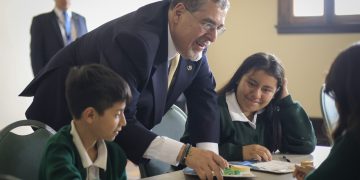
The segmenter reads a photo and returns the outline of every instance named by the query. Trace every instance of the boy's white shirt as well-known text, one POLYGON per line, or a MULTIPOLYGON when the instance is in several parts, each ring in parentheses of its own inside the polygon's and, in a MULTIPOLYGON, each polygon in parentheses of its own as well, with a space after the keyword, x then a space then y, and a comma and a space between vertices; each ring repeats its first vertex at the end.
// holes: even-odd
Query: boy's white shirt
POLYGON ((107 149, 104 140, 98 140, 96 144, 98 151, 97 159, 93 163, 87 152, 82 142, 74 124, 73 119, 71 122, 71 127, 70 134, 72 135, 74 144, 78 151, 82 162, 83 167, 87 169, 87 180, 91 180, 100 179, 99 170, 99 168, 104 169, 102 170, 106 171, 107 159, 108 154, 107 153, 107 149))

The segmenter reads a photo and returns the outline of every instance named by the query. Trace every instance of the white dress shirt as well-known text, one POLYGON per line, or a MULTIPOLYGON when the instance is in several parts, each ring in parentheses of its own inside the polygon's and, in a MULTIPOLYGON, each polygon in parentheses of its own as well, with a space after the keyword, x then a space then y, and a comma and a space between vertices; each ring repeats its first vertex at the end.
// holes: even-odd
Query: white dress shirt
MULTIPOLYGON (((66 35, 64 23, 65 22, 64 17, 62 10, 61 10, 56 7, 55 6, 54 11, 55 13, 58 18, 58 25, 59 25, 63 40, 64 44, 67 44, 67 40, 66 35)), ((71 20, 71 39, 73 42, 76 38, 77 37, 77 33, 75 25, 72 19, 72 14, 71 10, 68 9, 66 12, 71 20)))

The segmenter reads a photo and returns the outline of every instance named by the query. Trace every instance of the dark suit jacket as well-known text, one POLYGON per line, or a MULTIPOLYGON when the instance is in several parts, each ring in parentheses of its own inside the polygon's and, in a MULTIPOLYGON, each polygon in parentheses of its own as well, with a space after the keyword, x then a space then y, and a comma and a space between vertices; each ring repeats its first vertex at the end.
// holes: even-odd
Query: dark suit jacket
POLYGON ((143 7, 132 13, 111 21, 88 33, 67 46, 54 56, 44 69, 26 88, 20 96, 34 96, 33 102, 26 112, 26 118, 43 121, 56 130, 70 122, 71 118, 66 106, 64 94, 64 80, 70 66, 94 63, 98 63, 109 67, 126 79, 130 86, 133 97, 132 102, 126 106, 125 115, 128 122, 126 127, 121 131, 116 140, 123 148, 132 161, 138 162, 149 145, 157 135, 148 130, 161 121, 162 117, 182 92, 186 96, 188 108, 188 124, 190 128, 190 138, 192 143, 203 142, 219 142, 219 116, 216 104, 215 82, 205 56, 200 60, 196 62, 181 58, 171 89, 167 92, 168 46, 167 32, 168 22, 167 16, 169 5, 169 1, 160 1, 143 7))
MULTIPOLYGON (((64 47, 64 43, 60 28, 58 22, 58 18, 53 10, 52 12, 41 14, 33 18, 30 31, 31 35, 31 41, 30 48, 31 63, 34 75, 37 75, 42 68, 46 65, 53 55, 57 52, 64 47)), ((78 14, 73 12, 72 15, 72 20, 74 23, 77 33, 78 38, 88 32, 87 31, 86 22, 84 17, 78 14)))

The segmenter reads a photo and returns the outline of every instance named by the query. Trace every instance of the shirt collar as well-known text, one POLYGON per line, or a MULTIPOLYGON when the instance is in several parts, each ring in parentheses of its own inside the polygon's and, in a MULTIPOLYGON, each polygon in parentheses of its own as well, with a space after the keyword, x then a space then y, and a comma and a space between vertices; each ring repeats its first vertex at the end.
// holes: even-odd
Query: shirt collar
POLYGON ((71 128, 70 133, 73 137, 73 141, 78 151, 84 168, 88 168, 91 166, 96 166, 96 167, 104 169, 106 172, 107 158, 107 149, 104 140, 101 140, 97 141, 96 145, 98 149, 98 154, 97 159, 93 163, 89 156, 84 146, 83 145, 79 135, 76 129, 73 121, 71 121, 71 128))
POLYGON ((261 111, 260 111, 256 113, 255 114, 252 121, 249 120, 242 111, 237 101, 236 97, 235 92, 230 92, 226 94, 226 102, 228 106, 229 113, 231 117, 232 121, 237 121, 246 122, 254 129, 256 129, 256 126, 257 114, 263 112, 261 111))
POLYGON ((171 36, 169 25, 168 26, 168 59, 169 61, 175 57, 178 53, 175 47, 173 40, 171 36))
MULTIPOLYGON (((177 54, 180 54, 177 51, 172 38, 171 35, 169 25, 168 26, 167 30, 168 28, 168 61, 172 60, 177 54)), ((204 54, 203 55, 204 51, 203 53, 202 51, 201 56, 197 57, 199 58, 193 61, 198 61, 202 58, 204 54)))
MULTIPOLYGON (((58 18, 62 21, 64 21, 63 11, 56 7, 55 6, 54 11, 55 13, 58 18)), ((71 20, 72 15, 72 11, 69 9, 65 11, 67 12, 67 13, 71 20)))

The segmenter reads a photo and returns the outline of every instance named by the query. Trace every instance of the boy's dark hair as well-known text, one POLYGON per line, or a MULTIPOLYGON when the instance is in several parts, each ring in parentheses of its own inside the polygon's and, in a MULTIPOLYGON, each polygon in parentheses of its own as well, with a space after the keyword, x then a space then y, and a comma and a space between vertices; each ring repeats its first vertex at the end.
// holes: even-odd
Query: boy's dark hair
POLYGON ((66 79, 65 86, 65 95, 69 110, 74 118, 79 119, 82 113, 85 109, 89 107, 93 107, 100 115, 103 115, 104 111, 114 105, 114 103, 121 101, 124 102, 129 103, 131 96, 131 92, 127 82, 116 73, 110 69, 104 66, 97 64, 90 64, 71 68, 69 73, 66 79))

